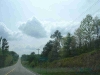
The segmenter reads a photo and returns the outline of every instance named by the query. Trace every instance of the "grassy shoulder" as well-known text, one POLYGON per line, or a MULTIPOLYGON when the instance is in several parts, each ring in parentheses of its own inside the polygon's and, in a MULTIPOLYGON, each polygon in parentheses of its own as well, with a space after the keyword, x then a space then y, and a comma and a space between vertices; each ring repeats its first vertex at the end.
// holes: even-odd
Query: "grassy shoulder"
POLYGON ((86 67, 84 68, 90 68, 94 70, 97 69, 99 69, 100 72, 100 58, 99 60, 100 55, 100 51, 93 51, 91 52, 82 54, 78 56, 67 58, 59 60, 53 62, 48 64, 50 68, 51 67, 84 67, 82 68, 86 67))
POLYGON ((91 52, 82 54, 82 55, 77 56, 63 59, 55 61, 51 63, 47 63, 46 65, 43 64, 42 66, 42 64, 37 67, 31 67, 29 63, 28 65, 28 61, 22 61, 22 65, 32 71, 41 75, 100 75, 100 59, 97 58, 100 57, 100 51, 93 51, 91 52), (47 68, 46 66, 47 64, 47 68))
POLYGON ((27 62, 22 62, 23 66, 32 71, 33 72, 37 73, 41 75, 100 75, 100 72, 97 72, 87 71, 87 69, 83 69, 81 68, 77 70, 76 69, 78 68, 69 68, 71 69, 67 68, 45 68, 35 67, 33 68, 29 66, 24 64, 25 63, 27 62))

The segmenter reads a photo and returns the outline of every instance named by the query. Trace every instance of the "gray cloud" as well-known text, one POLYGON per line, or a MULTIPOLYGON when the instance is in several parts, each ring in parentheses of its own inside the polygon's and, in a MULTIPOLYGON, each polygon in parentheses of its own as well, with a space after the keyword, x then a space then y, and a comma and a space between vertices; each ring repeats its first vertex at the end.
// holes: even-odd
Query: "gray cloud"
POLYGON ((8 38, 6 37, 10 36, 10 31, 4 24, 0 22, 0 37, 3 36, 1 37, 8 38))
POLYGON ((6 38, 6 39, 10 41, 15 40, 20 40, 21 38, 20 37, 22 36, 21 32, 16 31, 18 32, 13 32, 9 29, 7 28, 5 24, 0 22, 0 37, 6 38))
POLYGON ((25 23, 20 25, 19 28, 22 32, 32 37, 38 38, 42 38, 46 37, 46 32, 44 28, 43 28, 41 23, 35 18, 31 19, 33 20, 29 20, 25 23))
POLYGON ((36 50, 38 48, 32 47, 28 45, 28 46, 25 47, 25 49, 32 50, 36 50))

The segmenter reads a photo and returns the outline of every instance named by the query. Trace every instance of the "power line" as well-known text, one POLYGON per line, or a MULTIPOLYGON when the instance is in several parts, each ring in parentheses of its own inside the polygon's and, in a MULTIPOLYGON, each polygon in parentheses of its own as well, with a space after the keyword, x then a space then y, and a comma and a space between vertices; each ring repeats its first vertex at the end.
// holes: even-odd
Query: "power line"
MULTIPOLYGON (((73 24, 76 20, 82 16, 93 7, 100 1, 98 0, 96 2, 87 9, 80 15, 74 20, 69 24, 69 25, 73 24)), ((100 9, 98 10, 94 13, 94 14, 100 10, 100 9)), ((67 28, 65 28, 60 31, 63 31, 65 29, 67 28)), ((72 2, 69 4, 70 5, 72 2)), ((39 46, 39 48, 40 48, 40 47, 39 46)))
POLYGON ((95 13, 100 11, 100 9, 97 10, 97 11, 92 14, 93 15, 95 15, 95 13))
MULTIPOLYGON (((94 6, 100 1, 98 0, 94 3, 94 4, 87 9, 80 15, 74 20, 69 24, 69 25, 73 24, 76 20, 82 16, 84 15, 82 14, 84 14, 94 6)), ((63 28, 61 31, 64 30, 63 28)), ((66 28, 65 27, 65 29, 66 29, 66 28)))

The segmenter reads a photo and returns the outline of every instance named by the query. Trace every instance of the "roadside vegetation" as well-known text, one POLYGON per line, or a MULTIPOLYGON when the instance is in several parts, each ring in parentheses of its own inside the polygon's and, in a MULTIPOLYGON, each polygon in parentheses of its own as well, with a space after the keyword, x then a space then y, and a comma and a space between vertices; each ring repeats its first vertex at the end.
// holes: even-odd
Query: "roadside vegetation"
POLYGON ((19 57, 19 55, 13 51, 9 51, 9 47, 8 42, 6 39, 1 37, 0 40, 0 68, 1 68, 12 65, 16 63, 19 57))
POLYGON ((29 55, 22 55, 21 60, 22 58, 22 64, 27 67, 36 72, 40 73, 42 75, 94 75, 96 71, 97 74, 95 75, 99 75, 100 69, 100 58, 99 60, 100 54, 100 20, 97 16, 93 18, 91 15, 86 15, 86 16, 81 22, 79 27, 75 30, 74 34, 72 34, 69 32, 64 36, 62 36, 61 32, 58 30, 57 30, 50 36, 51 40, 48 41, 46 45, 45 45, 41 54, 36 54, 33 52, 29 55), (55 70, 56 67, 56 72, 55 70), (41 72, 40 70, 41 68, 41 72), (62 69, 64 70, 61 70, 62 69), (62 72, 59 72, 60 71, 62 72))

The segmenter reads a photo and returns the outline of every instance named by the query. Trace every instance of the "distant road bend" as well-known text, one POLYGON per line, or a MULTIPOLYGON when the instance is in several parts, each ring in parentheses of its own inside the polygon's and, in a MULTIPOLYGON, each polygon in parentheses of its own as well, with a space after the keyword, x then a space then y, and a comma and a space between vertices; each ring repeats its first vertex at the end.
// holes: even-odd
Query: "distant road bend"
POLYGON ((8 67, 0 69, 0 75, 38 75, 28 70, 22 66, 20 59, 19 59, 17 63, 15 65, 8 67))

